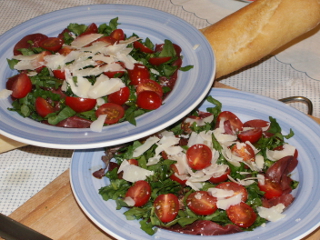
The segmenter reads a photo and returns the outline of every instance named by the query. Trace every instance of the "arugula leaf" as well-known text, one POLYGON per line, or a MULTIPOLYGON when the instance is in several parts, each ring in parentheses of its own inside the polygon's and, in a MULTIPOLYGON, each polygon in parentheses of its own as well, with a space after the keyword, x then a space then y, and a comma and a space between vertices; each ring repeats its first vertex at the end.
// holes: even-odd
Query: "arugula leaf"
POLYGON ((10 69, 13 70, 14 70, 14 66, 20 61, 16 59, 7 59, 7 63, 8 63, 10 69))
POLYGON ((70 23, 67 28, 69 30, 75 34, 77 36, 78 36, 84 32, 85 32, 86 28, 87 30, 87 25, 84 24, 70 23))
POLYGON ((174 48, 173 44, 170 40, 166 39, 165 38, 163 48, 159 55, 159 57, 174 57, 176 56, 176 52, 174 48))
POLYGON ((154 226, 152 223, 148 222, 146 221, 148 220, 142 220, 139 222, 141 226, 140 228, 147 233, 147 234, 152 235, 155 233, 154 226))
POLYGON ((218 115, 220 114, 222 110, 222 106, 221 102, 220 102, 212 97, 213 96, 209 96, 205 99, 210 103, 211 103, 216 106, 214 107, 210 107, 206 109, 207 111, 208 112, 213 114, 214 115, 214 119, 217 119, 218 115))
POLYGON ((125 195, 128 189, 131 185, 126 180, 122 179, 116 179, 110 181, 110 185, 103 187, 99 189, 99 193, 105 201, 111 199, 115 200, 119 198, 123 198, 125 195))
POLYGON ((188 66, 181 67, 178 69, 184 72, 188 71, 194 67, 193 65, 186 65, 188 66))
POLYGON ((99 25, 98 29, 98 33, 104 34, 105 36, 109 36, 113 31, 117 29, 118 25, 121 25, 118 22, 118 17, 114 18, 109 21, 109 24, 104 23, 99 25))
POLYGON ((55 125, 62 121, 63 120, 67 119, 67 118, 75 115, 77 113, 74 110, 67 106, 65 107, 56 115, 48 117, 48 120, 49 124, 54 125, 55 125))

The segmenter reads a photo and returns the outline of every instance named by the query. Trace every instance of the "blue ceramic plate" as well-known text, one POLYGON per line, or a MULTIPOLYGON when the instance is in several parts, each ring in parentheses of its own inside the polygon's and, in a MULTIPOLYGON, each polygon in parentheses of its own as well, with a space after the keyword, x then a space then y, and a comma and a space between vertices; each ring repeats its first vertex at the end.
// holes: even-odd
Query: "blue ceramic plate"
MULTIPOLYGON (((297 167, 293 172, 292 177, 300 182, 299 186, 293 193, 295 199, 289 208, 285 210, 286 217, 276 222, 268 222, 265 227, 260 227, 251 232, 236 233, 231 236, 233 240, 238 240, 242 239, 251 240, 258 240, 300 239, 315 230, 320 224, 320 176, 319 172, 320 166, 320 150, 319 146, 320 138, 320 126, 310 118, 297 110, 285 104, 269 98, 261 96, 233 90, 221 89, 214 89, 209 93, 223 104, 223 110, 233 111, 243 121, 258 118, 268 120, 270 115, 276 118, 282 129, 284 134, 288 134, 291 128, 295 133, 294 137, 288 140, 289 143, 297 148, 299 152, 299 163, 297 167)), ((115 210, 116 206, 114 201, 103 201, 97 190, 109 183, 106 178, 100 180, 93 177, 92 173, 104 166, 100 158, 104 153, 103 149, 97 149, 95 150, 81 150, 75 151, 72 159, 70 172, 72 189, 79 205, 91 220, 104 231, 118 239, 177 239, 182 238, 188 240, 216 239, 217 237, 183 235, 163 230, 158 231, 154 236, 149 236, 141 230, 138 221, 127 221, 123 214, 124 210, 115 210)), ((207 106, 212 106, 209 102, 204 102, 199 109, 206 110, 207 106)), ((230 235, 218 236, 219 240, 227 240, 231 239, 230 235)))
POLYGON ((213 84, 215 71, 215 58, 210 45, 205 38, 195 27, 175 16, 155 9, 137 6, 125 5, 109 5, 94 5, 82 6, 60 10, 37 17, 17 26, 0 36, 0 70, 1 84, 0 89, 4 89, 7 78, 17 73, 10 70, 7 64, 6 58, 11 58, 14 45, 24 36, 33 33, 41 33, 51 36, 56 36, 71 23, 88 24, 93 22, 97 24, 108 22, 113 18, 117 17, 121 27, 128 36, 133 32, 143 38, 149 37, 155 43, 163 43, 164 39, 168 39, 182 47, 183 66, 194 65, 193 69, 187 72, 179 72, 179 76, 174 89, 164 102, 163 106, 156 110, 137 118, 137 127, 127 122, 106 127, 99 133, 93 132, 88 129, 68 129, 45 125, 23 117, 6 109, 12 105, 10 99, 0 99, 0 133, 8 137, 24 143, 45 147, 65 149, 84 149, 108 146, 131 141, 149 135, 170 125, 184 116, 202 100, 208 92, 213 84))

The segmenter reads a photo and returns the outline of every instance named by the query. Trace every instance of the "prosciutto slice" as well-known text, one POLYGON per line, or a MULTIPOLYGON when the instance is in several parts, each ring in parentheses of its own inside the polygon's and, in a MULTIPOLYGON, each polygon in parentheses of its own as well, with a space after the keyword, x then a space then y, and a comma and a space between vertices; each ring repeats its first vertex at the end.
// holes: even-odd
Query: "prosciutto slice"
POLYGON ((207 236, 220 235, 231 234, 240 232, 244 231, 241 228, 235 225, 230 224, 223 226, 220 225, 214 222, 207 220, 198 220, 193 223, 183 228, 178 224, 175 225, 166 230, 168 230, 181 233, 195 235, 202 235, 207 236))

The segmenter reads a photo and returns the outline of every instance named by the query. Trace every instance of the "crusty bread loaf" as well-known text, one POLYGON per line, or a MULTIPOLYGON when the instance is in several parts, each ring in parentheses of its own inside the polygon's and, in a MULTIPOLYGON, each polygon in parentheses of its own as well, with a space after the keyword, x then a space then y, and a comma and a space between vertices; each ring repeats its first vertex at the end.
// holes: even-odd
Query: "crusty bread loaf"
POLYGON ((240 69, 261 59, 269 55, 280 47, 314 28, 320 23, 320 0, 257 0, 252 3, 212 25, 200 30, 205 36, 210 43, 215 53, 217 63, 216 72, 216 78, 226 75, 240 69))

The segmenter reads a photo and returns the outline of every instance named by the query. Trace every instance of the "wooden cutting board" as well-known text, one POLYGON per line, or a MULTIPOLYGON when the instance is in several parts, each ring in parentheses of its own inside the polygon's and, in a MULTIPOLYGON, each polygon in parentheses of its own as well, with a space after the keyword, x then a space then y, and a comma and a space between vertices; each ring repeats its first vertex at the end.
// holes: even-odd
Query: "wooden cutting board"
MULTIPOLYGON (((105 233, 86 217, 78 205, 73 195, 70 184, 69 177, 69 171, 67 170, 37 194, 20 207, 9 216, 14 219, 30 227, 55 240, 62 239, 70 240, 74 239, 81 240, 109 240, 114 238, 105 233)), ((320 228, 319 228, 308 236, 302 240, 320 240, 320 228)), ((231 88, 218 82, 215 85, 215 87, 231 88)), ((320 119, 314 117, 314 120, 320 124, 320 119)))

